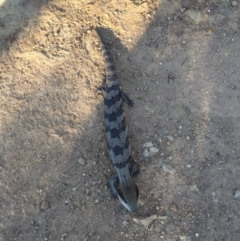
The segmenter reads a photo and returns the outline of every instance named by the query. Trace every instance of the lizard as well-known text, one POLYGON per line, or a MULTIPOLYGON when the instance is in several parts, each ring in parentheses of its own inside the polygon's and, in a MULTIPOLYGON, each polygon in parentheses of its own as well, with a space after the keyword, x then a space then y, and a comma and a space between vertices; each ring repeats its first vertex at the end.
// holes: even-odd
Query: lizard
POLYGON ((104 110, 105 122, 106 136, 109 156, 117 175, 109 179, 108 184, 113 196, 118 199, 125 208, 134 214, 137 210, 139 194, 139 190, 133 179, 133 177, 137 175, 139 171, 138 167, 132 158, 128 134, 128 129, 125 118, 125 113, 122 107, 123 99, 129 106, 133 106, 133 102, 120 88, 118 82, 118 78, 113 59, 107 50, 104 44, 98 27, 96 29, 105 63, 106 79, 105 87, 101 88, 104 92, 104 110))

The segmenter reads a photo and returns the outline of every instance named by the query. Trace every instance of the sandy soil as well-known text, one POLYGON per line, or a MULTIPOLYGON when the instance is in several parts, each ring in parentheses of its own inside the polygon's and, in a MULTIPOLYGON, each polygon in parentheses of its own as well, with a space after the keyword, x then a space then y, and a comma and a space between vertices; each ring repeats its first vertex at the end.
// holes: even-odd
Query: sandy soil
POLYGON ((240 19, 239 5, 237 1, 169 0, 156 1, 152 0, 34 0, 0 0, 0 7, 0 170, 0 241, 91 240, 112 240, 223 241, 240 241, 240 152, 240 114, 239 110, 240 98, 240 39, 239 35, 240 19), (103 114, 103 99, 95 93, 104 80, 104 64, 94 27, 105 27, 104 40, 115 60, 122 87, 135 102, 134 108, 125 107, 134 159, 140 164, 141 172, 137 179, 140 190, 140 202, 137 214, 129 214, 118 201, 112 199, 105 183, 114 172, 107 154, 103 114), (150 142, 159 150, 155 155, 145 157, 143 144, 150 142))

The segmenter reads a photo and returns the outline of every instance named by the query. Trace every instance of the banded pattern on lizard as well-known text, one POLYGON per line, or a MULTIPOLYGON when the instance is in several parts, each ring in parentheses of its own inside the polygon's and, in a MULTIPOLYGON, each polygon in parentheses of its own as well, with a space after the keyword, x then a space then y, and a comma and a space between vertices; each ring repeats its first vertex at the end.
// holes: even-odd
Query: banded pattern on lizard
POLYGON ((108 149, 109 155, 117 175, 113 177, 108 181, 108 185, 114 197, 118 197, 123 206, 131 212, 136 212, 137 208, 139 194, 139 190, 132 177, 138 174, 138 167, 132 159, 128 135, 128 129, 126 125, 125 116, 122 106, 123 99, 129 106, 133 106, 133 102, 119 87, 117 74, 115 68, 114 61, 107 51, 100 35, 99 29, 96 29, 99 37, 100 44, 104 58, 106 71, 106 81, 104 97, 104 105, 105 123, 108 149))

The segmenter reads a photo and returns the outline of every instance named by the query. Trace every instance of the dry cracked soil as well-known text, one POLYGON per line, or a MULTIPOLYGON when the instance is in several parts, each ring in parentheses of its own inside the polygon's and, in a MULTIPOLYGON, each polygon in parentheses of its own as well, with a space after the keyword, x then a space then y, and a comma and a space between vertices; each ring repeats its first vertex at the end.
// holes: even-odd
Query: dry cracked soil
POLYGON ((240 241, 240 236, 240 107, 240 34, 240 5, 239 1, 217 0, 70 0, 0 0, 0 197, 0 241, 69 241, 121 240, 152 241, 160 240, 173 241, 240 241), (100 26, 104 31, 103 39, 115 61, 121 87, 135 102, 133 109, 124 104, 134 158, 142 170, 136 180, 140 189, 139 211, 135 214, 128 213, 117 200, 112 199, 106 184, 114 172, 108 156, 104 129, 103 98, 95 93, 104 81, 104 65, 95 28, 100 26))

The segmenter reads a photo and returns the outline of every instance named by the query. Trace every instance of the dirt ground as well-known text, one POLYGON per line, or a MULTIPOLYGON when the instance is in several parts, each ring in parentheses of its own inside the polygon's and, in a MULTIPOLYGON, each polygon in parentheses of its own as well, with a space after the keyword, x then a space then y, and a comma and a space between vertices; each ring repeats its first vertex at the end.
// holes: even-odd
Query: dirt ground
POLYGON ((240 110, 240 70, 239 66, 240 50, 240 2, 224 0, 163 0, 159 1, 147 0, 0 0, 0 184, 0 241, 17 241, 78 240, 89 241, 102 240, 106 241, 119 240, 154 241, 158 240, 177 241, 240 241, 240 110), (136 180, 140 190, 140 200, 137 214, 128 213, 117 200, 112 199, 105 182, 114 174, 107 152, 104 128, 103 98, 95 93, 104 80, 104 64, 95 30, 96 25, 105 28, 104 41, 114 58, 122 89, 135 101, 133 109, 124 105, 134 157, 142 170, 136 180), (149 154, 143 145, 150 141, 158 152, 149 154))

